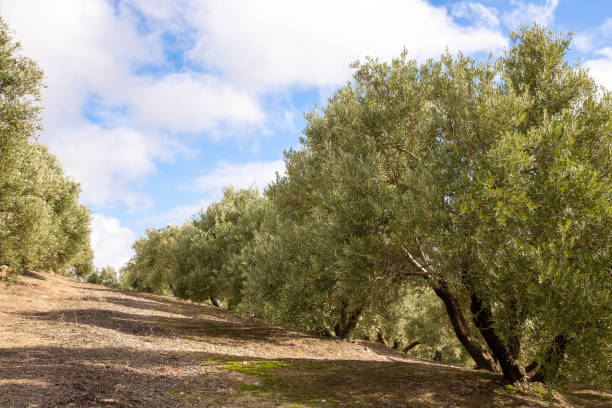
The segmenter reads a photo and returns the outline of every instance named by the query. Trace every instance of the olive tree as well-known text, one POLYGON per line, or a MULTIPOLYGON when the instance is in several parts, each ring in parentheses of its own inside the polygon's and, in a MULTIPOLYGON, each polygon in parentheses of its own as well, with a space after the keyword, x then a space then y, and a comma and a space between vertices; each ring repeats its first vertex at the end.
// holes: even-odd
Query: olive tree
POLYGON ((44 145, 35 142, 36 133, 39 129, 40 97, 43 75, 39 67, 31 60, 20 55, 20 47, 12 38, 6 25, 0 18, 0 264, 7 264, 17 273, 25 267, 45 268, 60 273, 70 273, 73 266, 91 264, 91 252, 89 240, 90 213, 87 207, 79 203, 80 186, 65 175, 58 161, 44 145))
POLYGON ((236 190, 231 187, 227 187, 221 200, 208 206, 206 210, 191 219, 189 230, 189 241, 183 247, 186 252, 178 261, 185 264, 180 266, 175 275, 175 281, 185 287, 185 296, 195 300, 211 299, 214 304, 219 304, 219 299, 224 299, 228 308, 233 309, 240 303, 244 278, 244 266, 242 262, 242 252, 253 238, 262 221, 265 201, 255 189, 246 189, 236 190))
POLYGON ((177 241, 178 237, 182 232, 180 227, 174 226, 168 226, 160 229, 147 229, 144 237, 137 240, 133 245, 135 254, 124 268, 120 272, 122 284, 128 288, 140 291, 154 293, 167 294, 172 293, 171 286, 172 278, 171 276, 174 265, 177 261, 175 257, 177 241))
POLYGON ((180 227, 174 226, 147 230, 146 236, 136 241, 134 245, 135 255, 121 272, 121 279, 124 285, 133 289, 150 292, 172 294, 178 297, 199 301, 210 299, 213 304, 219 306, 222 298, 230 309, 237 307, 241 300, 245 269, 242 253, 252 240, 263 219, 265 201, 255 189, 236 190, 231 187, 227 187, 221 200, 211 204, 180 227))
POLYGON ((404 55, 389 64, 370 59, 357 67, 353 82, 336 92, 322 111, 310 113, 301 151, 287 154, 288 175, 276 182, 269 194, 293 221, 325 231, 321 244, 342 255, 345 265, 329 265, 360 286, 364 281, 354 268, 363 268, 375 283, 420 280, 428 284, 442 301, 456 336, 480 368, 500 369, 507 381, 521 385, 528 379, 524 363, 534 361, 540 376, 551 382, 565 374, 609 382, 611 332, 610 313, 611 182, 610 178, 612 109, 610 94, 597 86, 582 68, 569 65, 564 58, 571 40, 536 26, 512 34, 513 45, 501 58, 478 62, 459 54, 455 59, 447 54, 419 66, 404 55))

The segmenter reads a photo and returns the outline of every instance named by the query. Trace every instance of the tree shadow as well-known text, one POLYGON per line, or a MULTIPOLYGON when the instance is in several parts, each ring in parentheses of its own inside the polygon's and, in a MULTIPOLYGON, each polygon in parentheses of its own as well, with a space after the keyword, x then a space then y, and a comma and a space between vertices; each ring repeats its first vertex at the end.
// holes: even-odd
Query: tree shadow
MULTIPOLYGON (((144 310, 160 311, 167 313, 178 314, 183 311, 183 305, 179 303, 174 303, 170 304, 153 299, 144 298, 143 300, 137 300, 130 297, 121 297, 111 296, 103 298, 104 302, 107 302, 126 307, 144 310)), ((87 301, 96 301, 101 300, 94 296, 82 297, 82 300, 87 301)))
POLYGON ((141 351, 128 348, 93 348, 34 347, 30 348, 0 349, 0 407, 89 407, 93 406, 108 407, 183 407, 196 406, 181 400, 181 390, 197 388, 202 395, 210 402, 214 402, 217 396, 231 396, 237 392, 234 385, 221 378, 220 374, 200 372, 197 366, 190 366, 191 375, 173 375, 176 370, 187 364, 188 358, 180 355, 141 351))
MULTIPOLYGON (((103 301, 130 308, 168 313, 185 315, 191 322, 199 320, 206 324, 217 322, 216 328, 211 326, 210 330, 226 328, 229 332, 237 324, 241 326, 249 326, 253 332, 260 328, 265 328, 269 332, 280 334, 294 338, 319 338, 318 336, 293 332, 281 327, 271 325, 258 318, 233 315, 227 310, 210 305, 176 298, 168 298, 163 295, 152 294, 115 289, 99 288, 86 288, 90 290, 114 293, 125 295, 125 297, 111 296, 105 296, 101 299, 94 296, 85 297, 81 300, 90 301, 103 301)), ((205 331, 206 327, 199 329, 205 331)), ((320 338, 326 340, 330 338, 320 338)))
POLYGON ((30 270, 24 270, 21 274, 8 275, 6 271, 0 271, 0 282, 4 283, 6 287, 14 285, 27 287, 32 286, 37 286, 37 284, 25 282, 19 278, 26 277, 44 281, 48 279, 46 277, 34 271, 30 270))
MULTIPOLYGON (((268 324, 260 319, 252 318, 242 318, 231 314, 227 311, 212 306, 164 298, 158 295, 143 294, 127 291, 125 297, 106 296, 100 298, 93 296, 80 298, 85 301, 110 303, 137 310, 163 312, 174 316, 165 316, 122 312, 103 308, 71 309, 55 310, 43 312, 28 312, 17 314, 28 318, 48 321, 71 322, 120 331, 131 335, 173 338, 177 337, 194 341, 199 340, 218 345, 226 345, 230 342, 235 343, 261 343, 287 347, 292 339, 315 339, 320 342, 335 342, 343 341, 333 337, 324 337, 291 331, 281 327, 268 324)), ((374 354, 401 361, 406 358, 405 354, 376 342, 356 341, 368 349, 374 354)), ((123 292, 111 289, 98 289, 102 291, 123 292)))
POLYGON ((47 278, 41 274, 36 272, 32 270, 27 270, 26 268, 21 274, 21 276, 32 278, 40 280, 47 280, 47 278))
POLYGON ((89 407, 93 405, 112 407, 272 406, 293 403, 313 406, 374 407, 419 407, 423 408, 444 407, 547 407, 546 403, 536 401, 530 396, 505 390, 501 377, 491 378, 475 372, 408 361, 401 362, 289 359, 278 360, 260 359, 248 359, 241 356, 192 352, 157 352, 124 347, 100 348, 25 347, 0 349, 0 406, 26 407, 36 403, 40 407, 55 407, 60 406, 89 407))
POLYGON ((201 316, 195 317, 171 317, 155 315, 145 315, 102 309, 88 308, 90 309, 67 309, 38 312, 10 313, 32 319, 45 321, 79 323, 102 328, 115 330, 130 335, 174 338, 178 337, 193 340, 201 339, 210 343, 223 344, 234 342, 251 343, 255 342, 279 345, 284 343, 280 340, 304 336, 297 334, 288 334, 286 330, 281 328, 258 323, 250 324, 246 322, 238 324, 217 319, 213 317, 209 318, 201 316))
MULTIPOLYGON (((133 335, 164 337, 168 338, 177 337, 196 341, 201 340, 212 344, 225 345, 229 342, 240 343, 264 343, 285 346, 293 339, 316 339, 321 342, 334 342, 342 341, 334 337, 323 337, 312 334, 295 332, 281 327, 272 325, 255 317, 240 317, 232 314, 226 310, 209 305, 152 294, 108 288, 93 288, 87 287, 87 291, 98 291, 106 294, 99 296, 88 296, 79 298, 84 301, 111 303, 119 306, 146 311, 161 312, 180 317, 173 317, 113 311, 102 308, 68 309, 34 313, 30 312, 19 314, 32 319, 73 322, 114 330, 133 335), (120 293, 123 297, 111 296, 120 293)), ((367 348, 374 354, 394 360, 403 360, 407 358, 405 354, 374 341, 359 340, 356 342, 367 348)), ((73 287, 83 289, 82 285, 73 287)))
MULTIPOLYGON (((142 303, 138 304, 138 300, 127 301, 126 299, 115 296, 110 296, 103 298, 118 303, 121 301, 125 301, 131 305, 130 307, 135 307, 143 309, 158 310, 172 313, 176 313, 176 308, 179 307, 195 313, 201 313, 203 308, 207 308, 214 312, 224 312, 223 310, 206 304, 196 303, 190 301, 177 298, 170 298, 163 295, 144 293, 118 289, 95 287, 97 288, 87 288, 88 291, 102 292, 108 294, 120 294, 132 298, 143 299, 142 303), (169 306, 164 309, 161 305, 169 306)), ((92 296, 83 299, 90 300, 99 300, 92 296)), ((82 286, 73 286, 75 288, 83 290, 82 286)))

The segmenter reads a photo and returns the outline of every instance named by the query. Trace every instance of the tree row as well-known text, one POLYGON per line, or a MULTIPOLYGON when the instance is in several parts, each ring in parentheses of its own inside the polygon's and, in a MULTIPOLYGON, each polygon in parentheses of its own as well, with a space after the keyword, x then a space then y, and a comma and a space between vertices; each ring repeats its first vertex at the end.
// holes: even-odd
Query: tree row
POLYGON ((223 198, 182 225, 147 231, 147 236, 135 242, 136 255, 122 272, 122 282, 131 288, 216 304, 302 330, 327 335, 377 338, 396 348, 434 351, 445 360, 471 358, 478 368, 502 373, 507 381, 524 387, 529 378, 557 384, 572 378, 609 387, 612 362, 612 202, 612 96, 597 86, 587 72, 565 59, 572 40, 537 26, 511 34, 512 45, 498 58, 476 61, 461 54, 419 64, 405 54, 389 63, 371 59, 355 64, 354 80, 335 92, 324 107, 308 114, 301 149, 285 152, 286 171, 259 196, 255 190, 226 190, 223 198))

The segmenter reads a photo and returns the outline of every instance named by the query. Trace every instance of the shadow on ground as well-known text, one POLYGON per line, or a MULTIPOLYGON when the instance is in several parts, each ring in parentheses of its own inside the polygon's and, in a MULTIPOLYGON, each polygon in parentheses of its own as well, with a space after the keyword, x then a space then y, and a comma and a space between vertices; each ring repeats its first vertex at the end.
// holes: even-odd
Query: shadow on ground
MULTIPOLYGON (((197 389, 206 394, 223 397, 236 392, 231 388, 226 388, 216 375, 201 373, 194 366, 194 374, 175 375, 180 356, 144 352, 126 348, 76 349, 57 347, 37 347, 31 348, 0 349, 0 407, 89 407, 93 406, 116 407, 176 407, 191 406, 176 398, 183 388, 197 389)), ((209 400, 214 403, 215 398, 209 400)))
POLYGON ((25 407, 35 404, 40 407, 72 406, 147 407, 236 406, 268 406, 283 404, 302 406, 417 407, 542 407, 519 394, 506 391, 496 376, 412 362, 343 361, 333 360, 253 360, 238 356, 203 353, 163 353, 123 348, 94 348, 33 347, 29 348, 0 349, 0 406, 25 407))
POLYGON ((46 280, 46 277, 41 274, 31 270, 24 270, 21 275, 25 277, 28 277, 40 280, 46 280))
MULTIPOLYGON (((279 338, 296 337, 303 337, 299 334, 288 335, 286 330, 270 325, 243 323, 239 325, 213 318, 199 317, 172 317, 127 313, 103 309, 65 309, 46 312, 35 312, 17 313, 17 315, 30 319, 47 321, 75 323, 115 330, 123 333, 132 335, 174 338, 184 338, 192 340, 202 339, 214 343, 218 341, 227 342, 263 342, 271 344, 280 345, 279 338)), ((125 302, 130 305, 133 302, 125 302)))
MULTIPOLYGON (((290 332, 255 319, 242 319, 216 308, 153 295, 99 288, 46 275, 47 280, 28 280, 29 285, 36 281, 36 288, 7 293, 5 307, 0 309, 8 321, 0 347, 0 407, 22 408, 81 407, 153 407, 287 407, 310 406, 333 407, 456 407, 485 408, 530 407, 547 408, 548 404, 533 396, 505 388, 501 376, 440 364, 402 359, 400 354, 381 345, 369 344, 370 352, 361 355, 364 345, 354 345, 290 332), (278 350, 268 353, 264 350, 280 344, 283 351, 300 351, 289 355, 308 358, 267 359, 279 354, 278 350), (351 358, 364 360, 340 360, 335 357, 338 350, 349 350, 351 358), (238 355, 255 343, 256 359, 238 355), (112 335, 102 330, 77 330, 76 325, 113 330, 112 335), (46 344, 47 338, 61 339, 61 346, 46 344), (224 354, 185 350, 223 350, 224 354), (30 343, 29 337, 43 332, 43 336, 30 343), (146 337, 145 341, 117 334, 146 337), (19 347, 15 341, 19 335, 24 342, 19 347), (208 348, 207 344, 223 345, 223 348, 208 348), (328 359, 308 359, 315 354, 328 359), (73 288, 64 292, 66 283, 73 288), (379 362, 381 355, 389 358, 379 362)), ((586 402, 577 406, 602 408, 608 400, 577 392, 575 398, 586 402)))

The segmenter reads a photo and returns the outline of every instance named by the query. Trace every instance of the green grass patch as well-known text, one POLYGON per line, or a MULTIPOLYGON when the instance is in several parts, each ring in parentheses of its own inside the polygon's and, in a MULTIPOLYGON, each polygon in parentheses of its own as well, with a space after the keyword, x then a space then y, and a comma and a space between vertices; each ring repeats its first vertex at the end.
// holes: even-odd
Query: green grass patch
POLYGON ((227 361, 218 367, 227 370, 241 372, 246 374, 259 375, 267 374, 276 369, 289 366, 289 363, 281 360, 249 360, 245 361, 227 361))
POLYGON ((504 387, 507 391, 514 392, 521 392, 519 388, 510 384, 505 384, 504 387))
POLYGON ((160 326, 172 328, 179 328, 180 326, 180 324, 168 321, 162 320, 153 320, 152 323, 153 324, 160 326))
POLYGON ((550 393, 543 387, 541 385, 535 384, 532 388, 540 397, 544 397, 549 395, 550 393))
POLYGON ((239 383, 238 386, 241 391, 250 393, 252 397, 264 399, 270 401, 284 401, 292 403, 296 406, 325 404, 327 406, 337 405, 338 399, 326 395, 314 386, 306 381, 312 371, 316 371, 322 368, 320 364, 314 364, 308 368, 298 364, 290 363, 283 360, 224 360, 210 359, 209 361, 218 363, 214 365, 219 369, 244 373, 258 378, 258 384, 246 383, 239 383))

